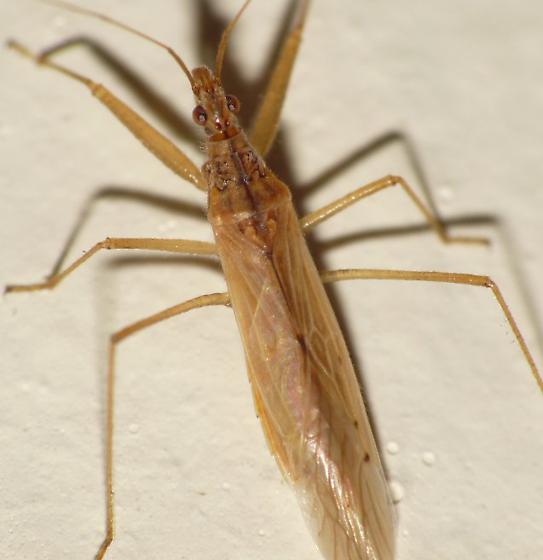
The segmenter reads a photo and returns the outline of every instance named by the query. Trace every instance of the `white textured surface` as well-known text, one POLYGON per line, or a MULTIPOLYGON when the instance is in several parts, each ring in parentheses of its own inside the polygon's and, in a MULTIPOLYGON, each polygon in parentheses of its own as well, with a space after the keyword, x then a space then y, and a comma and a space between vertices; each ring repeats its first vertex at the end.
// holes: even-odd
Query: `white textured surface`
MULTIPOLYGON (((285 112, 282 143, 294 182, 302 186, 351 152, 393 129, 411 137, 442 215, 450 219, 485 214, 499 219, 500 228, 461 226, 454 231, 492 236, 493 249, 440 246, 430 233, 355 241, 322 252, 327 267, 365 266, 488 273, 501 285, 541 365, 541 355, 526 300, 541 328, 543 309, 541 294, 543 222, 543 74, 541 66, 543 9, 539 0, 392 2, 314 0, 285 112)), ((408 284, 351 282, 333 289, 357 367, 362 372, 399 508, 398 560, 539 559, 543 548, 542 399, 491 295, 482 289, 408 284)), ((116 453, 117 538, 107 559, 319 559, 290 494, 267 451, 253 409, 233 317, 227 309, 209 309, 165 323, 128 340, 119 351, 116 453)), ((14 559, 92 558, 102 537, 104 514, 102 397, 107 335, 129 322, 200 293, 224 289, 218 270, 177 259, 107 254, 93 259, 54 293, 5 296, 1 302, 0 491, 0 557, 14 559)), ((160 166, 80 87, 5 51, 1 52, 1 284, 41 279, 51 268, 87 200, 107 186, 172 196, 204 208, 203 198, 160 166)), ((189 120, 193 102, 183 77, 161 51, 107 27, 33 2, 1 3, 2 35, 20 38, 36 48, 81 33, 96 39, 151 82, 189 120)), ((105 236, 176 236, 209 240, 210 232, 196 211, 179 213, 112 196, 95 202, 69 256, 69 261, 105 236)), ((91 5, 174 44, 191 66, 202 61, 194 20, 199 2, 183 0, 96 2, 91 5)), ((257 76, 287 3, 255 0, 233 36, 232 58, 247 78, 257 76)), ((319 240, 421 222, 400 193, 389 193, 360 204, 319 228, 319 240)), ((393 171, 415 182, 414 166, 399 143, 357 162, 302 201, 306 209, 316 208, 364 182, 393 171)), ((85 48, 64 54, 64 61, 104 82, 140 109, 138 98, 85 48)), ((240 2, 214 2, 221 16, 231 16, 240 2)))

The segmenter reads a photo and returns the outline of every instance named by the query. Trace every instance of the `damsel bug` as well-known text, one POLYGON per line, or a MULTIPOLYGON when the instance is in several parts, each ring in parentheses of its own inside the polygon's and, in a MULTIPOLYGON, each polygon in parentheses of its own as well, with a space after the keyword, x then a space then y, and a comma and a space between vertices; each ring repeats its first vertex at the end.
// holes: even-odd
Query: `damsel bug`
POLYGON ((300 341, 300 344, 302 344, 302 341, 300 341))

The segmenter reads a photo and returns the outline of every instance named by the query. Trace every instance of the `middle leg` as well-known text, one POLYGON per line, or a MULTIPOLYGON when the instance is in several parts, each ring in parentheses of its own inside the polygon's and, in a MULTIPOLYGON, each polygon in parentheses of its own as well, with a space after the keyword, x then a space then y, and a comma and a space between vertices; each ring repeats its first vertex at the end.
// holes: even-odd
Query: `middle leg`
POLYGON ((378 180, 363 186, 319 209, 306 215, 300 219, 300 226, 304 232, 309 230, 315 226, 345 209, 355 203, 367 197, 391 187, 401 187, 401 188, 422 214, 429 226, 435 233, 443 243, 474 243, 487 245, 490 241, 486 238, 480 237, 450 236, 441 222, 413 190, 411 186, 401 177, 389 175, 378 180))
POLYGON ((102 249, 140 249, 150 251, 163 251, 169 253, 183 253, 187 255, 216 255, 217 251, 214 244, 203 241, 194 241, 187 239, 161 239, 145 237, 109 237, 94 244, 89 250, 62 271, 52 275, 44 282, 37 282, 33 284, 13 284, 6 287, 5 292, 34 292, 40 290, 51 290, 59 284, 70 274, 102 249))
POLYGON ((14 292, 20 292, 35 291, 54 288, 71 273, 98 252, 103 249, 130 249, 151 250, 196 255, 216 255, 216 249, 214 244, 208 242, 178 239, 140 238, 108 238, 97 243, 69 266, 65 269, 49 277, 47 281, 24 285, 8 285, 5 289, 5 293, 14 292))

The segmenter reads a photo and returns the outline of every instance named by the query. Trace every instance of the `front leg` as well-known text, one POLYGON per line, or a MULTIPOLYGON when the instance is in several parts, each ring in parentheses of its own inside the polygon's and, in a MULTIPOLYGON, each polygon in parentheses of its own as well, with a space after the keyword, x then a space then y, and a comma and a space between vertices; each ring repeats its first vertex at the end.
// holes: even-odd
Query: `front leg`
POLYGON ((64 43, 45 49, 37 55, 17 41, 9 40, 7 46, 23 56, 32 60, 37 64, 59 73, 86 86, 93 96, 101 102, 152 154, 177 175, 193 184, 197 188, 206 192, 207 186, 197 165, 183 152, 135 111, 104 86, 94 81, 88 77, 52 61, 52 57, 56 51, 64 48, 64 43))

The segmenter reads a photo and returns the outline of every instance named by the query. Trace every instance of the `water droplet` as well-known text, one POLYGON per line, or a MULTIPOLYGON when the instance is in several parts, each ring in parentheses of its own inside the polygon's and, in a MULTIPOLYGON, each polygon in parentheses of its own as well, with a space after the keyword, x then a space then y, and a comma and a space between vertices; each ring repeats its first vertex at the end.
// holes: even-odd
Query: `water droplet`
POLYGON ((393 503, 399 503, 404 498, 405 492, 403 487, 398 481, 392 480, 389 484, 390 491, 393 503))
POLYGON ((56 16, 53 20, 53 26, 59 29, 65 27, 66 23, 66 18, 62 16, 56 16))
POLYGON ((441 200, 445 202, 450 201, 453 197, 453 190, 446 186, 443 186, 438 189, 438 195, 441 200))
POLYGON ((139 425, 135 423, 133 423, 129 425, 129 432, 133 434, 137 433, 139 430, 139 425))
POLYGON ((175 229, 176 225, 176 221, 172 219, 162 223, 158 225, 158 230, 161 232, 165 232, 170 231, 175 229))
POLYGON ((428 466, 432 466, 435 463, 436 459, 435 454, 429 451, 423 453, 422 458, 423 463, 428 466))
POLYGON ((12 129, 9 125, 3 124, 1 124, 0 127, 0 137, 7 137, 11 135, 12 133, 12 129))
POLYGON ((392 441, 388 443, 386 447, 387 452, 392 455, 396 455, 399 451, 400 450, 399 445, 395 442, 392 441))
POLYGON ((222 485, 222 489, 226 491, 229 491, 231 487, 229 483, 225 482, 222 485))
POLYGON ((263 529, 261 529, 258 531, 258 535, 262 537, 265 536, 266 533, 265 532, 263 529))

